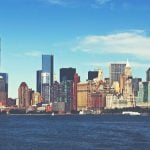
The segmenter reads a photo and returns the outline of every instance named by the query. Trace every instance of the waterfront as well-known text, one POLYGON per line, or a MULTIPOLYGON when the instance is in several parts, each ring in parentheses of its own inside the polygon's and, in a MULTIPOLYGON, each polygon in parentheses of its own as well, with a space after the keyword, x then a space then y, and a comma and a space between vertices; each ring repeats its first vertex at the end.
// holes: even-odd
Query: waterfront
POLYGON ((83 116, 75 115, 68 115, 64 116, 62 115, 58 116, 40 115, 0 115, 0 150, 51 150, 55 149, 64 150, 117 150, 129 150, 133 149, 140 150, 149 150, 150 144, 150 116, 128 116, 114 115, 116 116, 109 115, 105 115, 101 116, 97 115, 93 116, 93 115, 88 116, 88 115, 83 116))

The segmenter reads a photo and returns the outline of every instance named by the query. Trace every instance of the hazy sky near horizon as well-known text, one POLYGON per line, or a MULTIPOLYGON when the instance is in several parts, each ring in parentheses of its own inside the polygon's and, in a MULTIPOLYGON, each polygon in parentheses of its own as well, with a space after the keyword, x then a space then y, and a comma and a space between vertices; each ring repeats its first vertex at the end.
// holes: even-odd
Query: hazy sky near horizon
POLYGON ((109 63, 126 62, 127 57, 133 69, 133 77, 142 77, 145 81, 145 72, 150 66, 150 1, 148 0, 78 0, 0 0, 0 36, 2 40, 2 63, 1 72, 7 72, 9 75, 9 97, 17 97, 19 84, 23 81, 27 82, 29 87, 35 90, 36 88, 36 71, 41 69, 41 54, 54 54, 54 58, 56 78, 59 80, 59 69, 62 67, 75 67, 83 82, 87 79, 87 72, 101 67, 104 71, 104 76, 109 78, 109 63))

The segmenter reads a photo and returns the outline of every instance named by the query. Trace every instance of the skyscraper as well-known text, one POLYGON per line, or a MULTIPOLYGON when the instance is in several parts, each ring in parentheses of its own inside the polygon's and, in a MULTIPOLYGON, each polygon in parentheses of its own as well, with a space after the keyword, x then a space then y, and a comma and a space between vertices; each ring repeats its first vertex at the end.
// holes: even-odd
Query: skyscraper
POLYGON ((36 73, 36 91, 40 93, 41 93, 41 78, 42 70, 38 70, 36 73))
POLYGON ((6 98, 7 100, 8 98, 8 74, 6 73, 0 73, 0 77, 3 78, 5 86, 6 98))
POLYGON ((53 85, 54 68, 54 56, 52 55, 42 55, 42 70, 38 70, 37 73, 37 84, 35 85, 37 85, 36 89, 37 87, 37 92, 41 93, 42 99, 43 102, 46 103, 50 103, 51 100, 50 99, 51 90, 50 90, 52 85, 53 85))
POLYGON ((133 78, 132 81, 132 85, 134 96, 138 96, 139 86, 139 82, 143 81, 142 80, 142 78, 133 78))
POLYGON ((88 80, 93 80, 93 79, 98 77, 98 71, 88 71, 88 80))
POLYGON ((42 72, 41 77, 41 90, 42 100, 44 103, 49 104, 50 102, 50 74, 45 72, 42 72))
POLYGON ((150 81, 148 82, 139 82, 139 86, 138 97, 138 102, 150 102, 150 81))
POLYGON ((54 69, 54 59, 53 55, 42 55, 42 72, 45 73, 49 73, 50 77, 50 85, 54 84, 53 83, 54 69))
POLYGON ((72 107, 72 111, 77 111, 77 85, 80 81, 80 77, 77 73, 74 75, 73 86, 73 96, 72 107))
POLYGON ((67 80, 72 81, 73 81, 75 73, 76 73, 76 69, 74 68, 61 68, 60 71, 60 82, 65 81, 69 81, 67 80))
POLYGON ((110 69, 109 67, 110 71, 109 69, 110 77, 110 84, 112 85, 114 81, 118 81, 119 83, 120 79, 120 75, 123 73, 126 66, 126 64, 121 64, 117 63, 119 64, 110 64, 110 69))
POLYGON ((6 105, 6 95, 5 86, 5 82, 3 78, 1 76, 0 79, 0 102, 2 105, 6 105))
POLYGON ((149 68, 146 73, 146 77, 147 81, 150 81, 150 68, 149 68))

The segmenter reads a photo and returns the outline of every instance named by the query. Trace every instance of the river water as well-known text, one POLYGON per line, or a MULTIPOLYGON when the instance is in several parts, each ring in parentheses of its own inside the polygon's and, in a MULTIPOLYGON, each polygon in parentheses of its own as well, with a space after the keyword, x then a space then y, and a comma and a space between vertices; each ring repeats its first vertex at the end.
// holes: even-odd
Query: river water
POLYGON ((89 115, 84 116, 74 115, 68 115, 64 116, 62 115, 58 116, 40 115, 0 115, 0 150, 150 150, 150 116, 131 116, 111 115, 95 116, 89 115))

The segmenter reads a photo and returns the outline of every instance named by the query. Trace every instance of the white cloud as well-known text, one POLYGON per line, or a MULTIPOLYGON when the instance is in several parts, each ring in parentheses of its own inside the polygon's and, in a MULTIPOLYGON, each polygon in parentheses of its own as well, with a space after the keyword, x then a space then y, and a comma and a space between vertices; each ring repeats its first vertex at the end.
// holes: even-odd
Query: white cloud
POLYGON ((129 54, 143 58, 148 59, 150 58, 150 52, 149 54, 150 48, 150 37, 146 36, 144 32, 141 30, 134 30, 134 33, 133 31, 123 32, 107 35, 91 35, 78 39, 77 42, 76 47, 72 50, 76 51, 78 50, 91 53, 100 53, 98 54, 106 53, 110 54, 112 53, 125 54, 129 54))
POLYGON ((42 54, 42 52, 38 51, 29 51, 24 53, 25 56, 36 57, 40 57, 42 54))
POLYGON ((63 5, 64 3, 64 1, 62 0, 48 0, 49 3, 56 5, 63 5))
POLYGON ((87 2, 83 0, 84 1, 80 0, 38 0, 40 1, 48 3, 51 5, 67 6, 73 6, 71 5, 75 6, 74 5, 79 7, 80 6, 84 5, 89 6, 87 5, 94 7, 98 8, 98 7, 103 5, 112 1, 113 0, 93 0, 87 1, 87 2))
POLYGON ((45 2, 51 5, 55 5, 64 6, 68 5, 72 3, 72 0, 41 0, 39 1, 45 2))
POLYGON ((95 2, 100 5, 103 5, 107 3, 113 1, 111 0, 96 0, 95 2))

